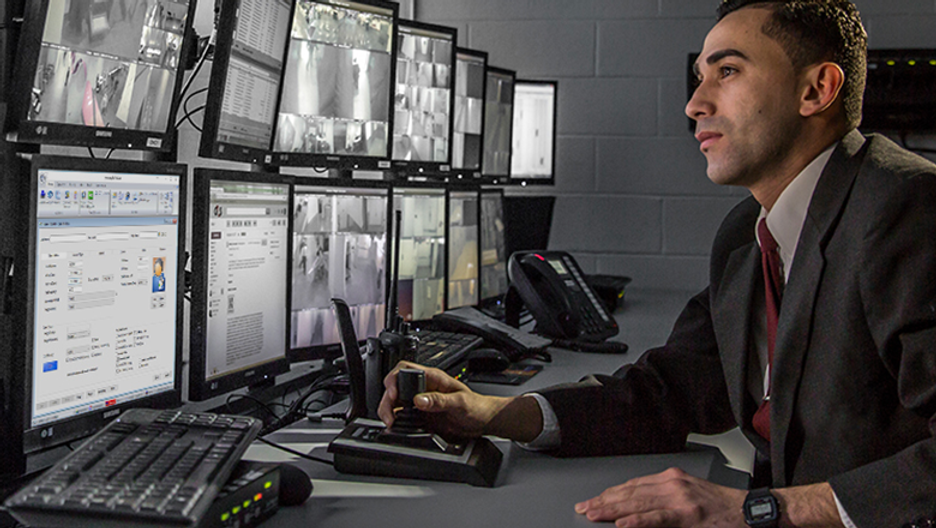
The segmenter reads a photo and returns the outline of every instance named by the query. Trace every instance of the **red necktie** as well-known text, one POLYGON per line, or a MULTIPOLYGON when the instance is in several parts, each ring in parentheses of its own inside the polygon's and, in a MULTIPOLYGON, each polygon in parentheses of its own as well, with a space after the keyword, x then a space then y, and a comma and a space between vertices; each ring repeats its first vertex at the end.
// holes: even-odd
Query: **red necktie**
MULTIPOLYGON (((758 223, 758 234, 760 242, 765 289, 767 329, 768 361, 769 367, 765 376, 772 376, 772 367, 782 293, 783 278, 781 274, 781 264, 778 249, 778 245, 768 229, 765 217, 758 223)), ((752 421, 753 429, 770 442, 770 379, 766 384, 767 388, 765 396, 754 416, 752 421)))

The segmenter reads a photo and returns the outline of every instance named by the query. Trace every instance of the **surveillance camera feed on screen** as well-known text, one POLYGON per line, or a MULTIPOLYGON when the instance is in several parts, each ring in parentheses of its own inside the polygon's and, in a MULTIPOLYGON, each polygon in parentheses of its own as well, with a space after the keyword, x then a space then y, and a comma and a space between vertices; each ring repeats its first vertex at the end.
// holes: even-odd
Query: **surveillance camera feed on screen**
POLYGON ((485 77, 485 57, 459 52, 457 56, 455 82, 455 115, 452 150, 453 148, 452 169, 466 169, 480 171, 481 163, 485 77))
POLYGON ((291 349, 336 344, 340 342, 337 324, 330 302, 333 297, 344 299, 349 304, 358 338, 362 340, 383 330, 386 310, 386 260, 388 192, 386 188, 367 188, 305 187, 300 185, 295 187, 294 206, 291 349))
POLYGON ((505 245, 505 229, 502 194, 493 192, 483 192, 481 198, 480 238, 481 252, 481 300, 498 299, 508 291, 507 263, 507 257, 505 245))
POLYGON ((394 211, 402 210, 402 225, 399 255, 397 259, 400 267, 397 299, 399 313, 406 321, 417 321, 426 320, 443 311, 445 289, 445 189, 411 188, 394 188, 394 211))
POLYGON ((189 1, 151 0, 49 0, 38 62, 27 119, 31 121, 150 131, 165 131, 169 126, 170 112, 189 5, 189 1))
POLYGON ((210 380, 285 357, 285 339, 287 318, 288 226, 288 208, 289 188, 287 184, 213 180, 210 184, 209 225, 207 280, 207 304, 205 379, 210 380))
POLYGON ((487 85, 485 111, 483 163, 482 173, 486 176, 510 176, 511 161, 511 139, 513 112, 514 76, 500 71, 493 71, 489 69, 487 73, 487 85))
POLYGON ((449 195, 449 230, 447 239, 449 248, 448 263, 448 308, 476 305, 479 300, 478 280, 479 276, 478 266, 479 262, 478 195, 478 191, 451 191, 449 195))
POLYGON ((31 428, 175 389, 176 370, 177 285, 183 271, 177 268, 179 249, 180 176, 171 175, 39 169, 35 249, 35 284, 31 428))
POLYGON ((392 66, 393 10, 352 2, 316 2, 300 0, 296 4, 288 49, 273 151, 375 157, 388 157, 390 89, 392 66))
MULTIPOLYGON (((224 84, 220 116, 215 140, 221 144, 227 143, 266 151, 270 149, 276 117, 276 107, 284 61, 285 48, 290 29, 291 0, 241 0, 236 3, 237 13, 224 84)), ((224 145, 217 145, 223 153, 224 145)))
POLYGON ((512 159, 511 178, 540 179, 548 179, 553 177, 553 160, 555 129, 555 108, 556 86, 551 83, 542 83, 517 81, 515 85, 512 159))
POLYGON ((450 158, 450 110, 452 101, 453 33, 445 33, 402 24, 398 27, 400 37, 396 73, 396 85, 394 105, 393 160, 448 163, 450 158))

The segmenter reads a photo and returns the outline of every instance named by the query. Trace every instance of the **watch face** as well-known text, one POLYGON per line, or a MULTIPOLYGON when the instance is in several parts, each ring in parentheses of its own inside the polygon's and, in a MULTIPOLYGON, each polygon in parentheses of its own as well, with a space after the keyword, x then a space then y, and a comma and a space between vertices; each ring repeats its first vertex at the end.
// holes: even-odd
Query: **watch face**
POLYGON ((764 496, 750 497, 746 500, 744 507, 745 521, 750 526, 775 526, 779 517, 776 499, 770 495, 764 496))
POLYGON ((754 520, 759 520, 768 519, 773 513, 774 509, 769 498, 762 498, 754 501, 749 506, 750 517, 754 520))

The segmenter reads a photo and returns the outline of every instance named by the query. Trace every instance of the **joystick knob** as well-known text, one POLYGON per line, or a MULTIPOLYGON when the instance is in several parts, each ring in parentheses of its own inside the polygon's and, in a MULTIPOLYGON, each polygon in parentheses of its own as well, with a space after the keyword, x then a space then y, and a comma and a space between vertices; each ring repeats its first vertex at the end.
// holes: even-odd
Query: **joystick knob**
POLYGON ((404 368, 399 371, 397 378, 398 400, 407 408, 414 406, 413 401, 415 396, 426 391, 426 383, 424 371, 419 369, 410 369, 404 368))
POLYGON ((416 409, 413 401, 416 395, 426 391, 425 372, 419 369, 402 369, 398 372, 397 379, 398 399, 404 407, 398 411, 392 428, 394 433, 406 435, 420 434, 424 433, 425 418, 420 410, 416 409))

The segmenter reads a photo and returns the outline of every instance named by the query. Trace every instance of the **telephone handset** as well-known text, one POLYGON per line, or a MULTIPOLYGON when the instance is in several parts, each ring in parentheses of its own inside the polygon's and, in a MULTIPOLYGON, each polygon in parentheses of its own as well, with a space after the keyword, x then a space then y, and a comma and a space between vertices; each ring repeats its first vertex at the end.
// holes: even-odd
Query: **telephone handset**
POLYGON ((512 254, 508 263, 508 276, 511 284, 536 320, 538 333, 557 338, 598 343, 617 334, 619 330, 617 323, 607 311, 586 281, 584 275, 573 257, 567 253, 559 251, 524 251, 512 254))

